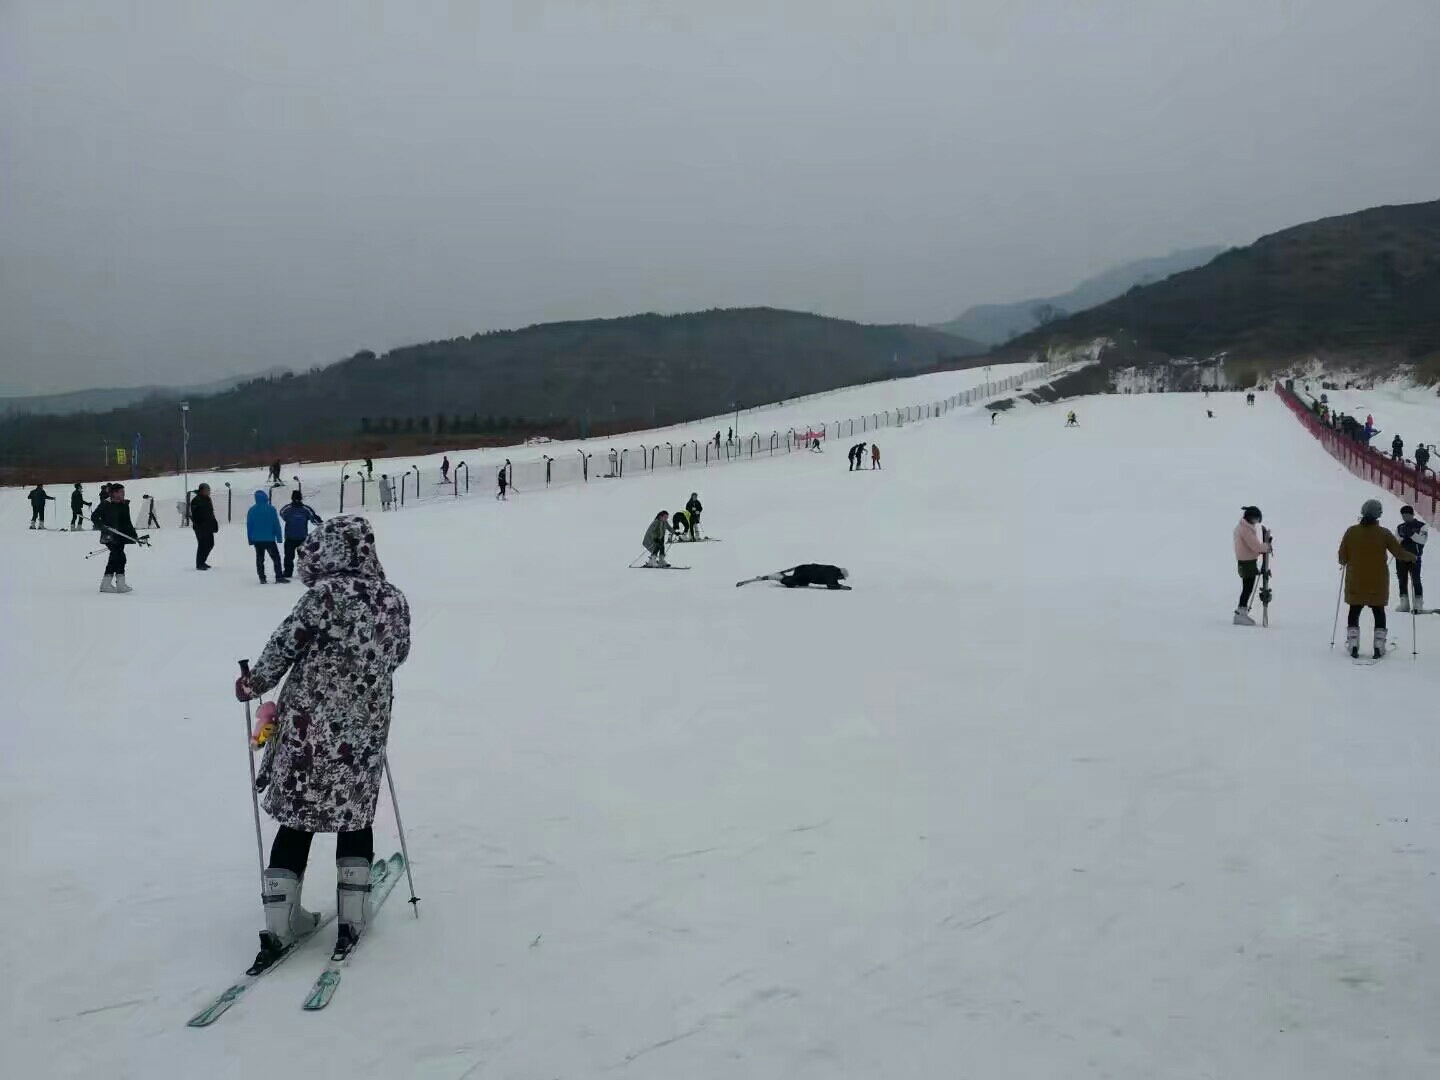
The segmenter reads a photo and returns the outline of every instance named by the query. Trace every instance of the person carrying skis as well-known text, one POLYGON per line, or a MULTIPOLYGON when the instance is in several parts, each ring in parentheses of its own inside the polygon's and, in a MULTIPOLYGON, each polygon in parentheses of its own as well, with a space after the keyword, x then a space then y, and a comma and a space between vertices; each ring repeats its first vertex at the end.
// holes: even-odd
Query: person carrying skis
POLYGON ((307 537, 311 523, 318 525, 323 521, 314 510, 304 503, 302 491, 293 491, 290 503, 279 512, 284 524, 284 557, 283 580, 287 582, 291 580, 294 570, 296 552, 307 537))
POLYGON ((1242 588, 1238 605, 1234 613, 1233 624, 1252 627, 1256 625, 1249 612, 1253 591, 1259 572, 1259 559, 1270 551, 1270 545, 1255 530, 1263 519, 1260 509, 1254 505, 1242 508, 1242 518, 1235 528, 1233 535, 1234 550, 1239 574, 1242 580, 1242 588))
POLYGON ((265 558, 267 554, 272 562, 277 584, 285 581, 278 546, 284 537, 280 519, 266 492, 257 489, 254 493, 254 503, 247 513, 247 540, 254 548, 257 575, 260 583, 267 583, 265 568, 265 558))
POLYGON ((1393 439, 1391 444, 1392 460, 1399 461, 1403 459, 1403 448, 1404 446, 1403 439, 1397 434, 1393 439))
POLYGON ((1376 499, 1368 499, 1362 505, 1360 522, 1349 527, 1342 537, 1338 552, 1338 563, 1345 568, 1344 596, 1349 608, 1346 642, 1352 659, 1359 657, 1359 620, 1364 607, 1370 607, 1374 617, 1374 658, 1378 660, 1385 656, 1387 640, 1386 611, 1389 578, 1386 553, 1393 555, 1398 562, 1415 563, 1416 556, 1402 547, 1394 534, 1379 524, 1383 505, 1376 499))
POLYGON ((80 483, 76 483, 71 495, 70 502, 72 514, 70 524, 71 531, 76 531, 83 528, 84 517, 82 508, 93 504, 83 498, 83 490, 80 483))
POLYGON ((99 588, 102 593, 128 593, 134 590, 127 583, 125 546, 134 543, 148 543, 148 538, 136 537, 123 484, 108 485, 107 499, 97 509, 92 518, 101 530, 101 542, 110 551, 99 588))
POLYGON ((219 529, 218 521, 214 510, 208 483, 201 483, 189 503, 189 518, 197 543, 195 559, 196 569, 202 571, 209 570, 208 557, 215 544, 215 537, 219 529))
POLYGON ((1396 531, 1401 547, 1416 557, 1413 563, 1396 562, 1400 598, 1396 609, 1401 612, 1411 612, 1410 586, 1413 585, 1413 610, 1418 613, 1424 612, 1421 572, 1424 548, 1428 540, 1428 526, 1416 516, 1412 506, 1406 505, 1399 510, 1402 520, 1396 531))
POLYGON ((675 530, 670 525, 668 511, 661 510, 654 518, 645 532, 642 544, 648 555, 645 566, 652 568, 668 568, 669 565, 665 558, 665 539, 667 534, 674 534, 675 530))
POLYGON ((47 501, 54 501, 55 497, 46 493, 43 484, 37 484, 35 488, 29 492, 27 497, 32 507, 32 517, 29 525, 30 529, 45 529, 45 505, 47 501))
POLYGON ((268 967, 290 944, 314 931, 319 917, 301 907, 301 891, 314 832, 336 832, 338 932, 335 953, 343 957, 362 936, 371 913, 367 904, 373 848, 372 828, 384 770, 393 698, 393 672, 409 657, 412 619, 405 595, 387 580, 377 555, 374 532, 364 517, 341 514, 319 525, 301 545, 300 574, 307 591, 272 635, 253 668, 234 684, 238 700, 253 700, 285 680, 274 709, 274 726, 256 782, 266 811, 278 824, 261 890, 266 922, 255 966, 268 967))

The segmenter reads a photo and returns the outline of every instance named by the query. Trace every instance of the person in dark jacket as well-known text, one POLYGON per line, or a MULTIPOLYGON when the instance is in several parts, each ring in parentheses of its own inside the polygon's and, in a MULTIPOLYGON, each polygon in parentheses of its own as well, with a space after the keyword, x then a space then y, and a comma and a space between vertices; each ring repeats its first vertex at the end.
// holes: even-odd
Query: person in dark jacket
POLYGON ((32 507, 32 517, 29 527, 31 529, 45 529, 45 505, 47 501, 54 501, 54 497, 45 492, 43 484, 38 484, 27 496, 32 507))
POLYGON ((510 463, 508 458, 504 465, 500 467, 497 473, 497 480, 498 490, 496 496, 497 500, 505 500, 507 497, 507 492, 509 485, 509 477, 510 463))
POLYGON ((690 518, 689 522, 692 536, 696 535, 700 522, 703 506, 696 492, 692 492, 685 505, 685 509, 690 518))
POLYGON ((212 503, 209 484, 201 483, 189 504, 189 517, 197 542, 195 561, 196 569, 203 571, 210 569, 208 558, 214 547, 215 539, 219 526, 212 503))
POLYGON ((292 495, 290 503, 279 512, 284 524, 284 561, 283 580, 289 581, 293 575, 296 551, 307 538, 310 524, 320 524, 322 520, 316 512, 303 502, 302 493, 296 490, 292 495))
POLYGON ((264 810, 279 824, 261 887, 266 922, 256 966, 272 964, 286 947, 317 929, 318 917, 301 906, 301 891, 314 832, 336 832, 338 931, 335 953, 343 956, 364 933, 371 911, 368 886, 373 849, 373 822, 383 779, 394 692, 393 673, 410 655, 411 615, 405 595, 387 580, 377 555, 374 532, 364 517, 341 515, 322 523, 302 544, 299 571, 307 590, 288 617, 276 628, 253 668, 235 684, 236 697, 245 702, 284 683, 274 704, 274 725, 256 783, 263 793, 264 810))
POLYGON ((94 519, 102 533, 101 542, 110 551, 99 590, 103 593, 128 593, 133 591, 126 581, 126 561, 125 546, 142 541, 136 535, 130 515, 129 503, 125 498, 125 487, 119 483, 109 485, 107 500, 96 509, 94 519))
POLYGON ((264 559, 268 553, 273 565, 277 583, 282 583, 285 579, 282 569, 278 545, 284 539, 280 518, 265 492, 258 489, 254 494, 254 504, 247 513, 247 540, 255 549, 256 570, 260 583, 266 583, 264 559))
POLYGON ((801 564, 786 570, 752 579, 749 581, 774 581, 788 588, 803 588, 813 585, 821 585, 830 590, 850 590, 851 586, 843 583, 849 576, 849 572, 845 568, 827 564, 801 564))
POLYGON ((1428 462, 1430 458, 1430 450, 1423 444, 1417 446, 1414 452, 1414 458, 1418 472, 1423 473, 1428 466, 1428 462))
POLYGON ((1403 460, 1403 451, 1404 445, 1403 440, 1398 434, 1393 438, 1391 447, 1392 453, 1392 459, 1398 461, 1403 460))
POLYGON ((1396 565, 1400 597, 1396 609, 1401 612, 1411 611, 1410 587, 1413 583, 1413 606, 1415 612, 1424 612, 1421 572, 1424 548, 1428 540, 1428 526, 1416 516, 1412 506, 1406 505, 1400 508, 1401 522, 1396 531, 1401 547, 1415 556, 1415 562, 1409 563, 1397 560, 1396 565))
POLYGON ((80 483, 76 483, 72 492, 70 502, 72 514, 69 528, 73 531, 77 531, 83 528, 84 521, 83 508, 92 505, 89 501, 83 499, 83 488, 80 483))

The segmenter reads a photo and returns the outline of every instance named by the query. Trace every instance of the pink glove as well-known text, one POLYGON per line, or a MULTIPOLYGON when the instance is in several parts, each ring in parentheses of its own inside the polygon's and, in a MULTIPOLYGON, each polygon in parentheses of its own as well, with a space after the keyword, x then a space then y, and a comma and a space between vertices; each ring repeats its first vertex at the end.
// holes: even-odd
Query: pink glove
POLYGON ((258 708, 255 715, 255 727, 252 736, 252 746, 258 749, 266 744, 274 732, 278 710, 276 703, 272 701, 263 703, 258 708))

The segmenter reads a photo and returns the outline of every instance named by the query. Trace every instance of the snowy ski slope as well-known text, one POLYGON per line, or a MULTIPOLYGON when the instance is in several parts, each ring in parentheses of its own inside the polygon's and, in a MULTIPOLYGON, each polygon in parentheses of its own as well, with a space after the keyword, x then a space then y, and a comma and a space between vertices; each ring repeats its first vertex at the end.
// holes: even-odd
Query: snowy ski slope
MULTIPOLYGON (((1268 394, 1251 410, 1233 395, 1115 396, 1017 410, 994 424, 977 408, 885 434, 883 472, 847 473, 842 446, 747 467, 648 476, 497 503, 475 498, 374 518, 383 562, 414 608, 414 654, 399 673, 391 753, 414 861, 421 916, 387 905, 325 1013, 300 1011, 324 946, 297 955, 209 1030, 186 1030, 184 1020, 250 961, 261 916, 234 661, 255 655, 300 588, 259 584, 234 528, 222 534, 210 575, 192 572, 190 537, 170 527, 131 559, 132 596, 101 596, 86 536, 28 533, 6 492, 0 578, 8 618, 0 676, 9 693, 0 763, 6 866, 0 1021, 8 1075, 57 1077, 784 1078, 1416 1078, 1440 1075, 1440 916, 1439 728, 1434 720, 1440 621, 1421 622, 1415 660, 1409 620, 1393 619, 1401 650, 1378 668, 1358 668, 1328 648, 1336 593, 1335 544, 1371 488, 1345 473, 1268 394), (1229 625, 1237 587, 1229 532, 1246 502, 1259 503, 1276 535, 1275 602, 1268 631, 1229 625), (683 574, 626 570, 649 518, 699 487, 715 543, 674 549, 683 574), (810 559, 849 567, 853 593, 797 592, 734 581, 810 559)), ((322 911, 333 905, 332 840, 316 842, 305 897, 322 911)), ((395 847, 389 802, 382 799, 376 850, 395 847)))

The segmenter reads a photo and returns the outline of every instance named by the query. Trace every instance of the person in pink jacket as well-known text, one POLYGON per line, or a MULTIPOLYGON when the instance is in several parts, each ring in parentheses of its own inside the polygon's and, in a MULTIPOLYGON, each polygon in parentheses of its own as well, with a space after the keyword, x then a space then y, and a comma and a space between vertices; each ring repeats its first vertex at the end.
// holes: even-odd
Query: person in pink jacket
POLYGON ((1263 541, 1256 528, 1262 520, 1261 510, 1253 505, 1242 509, 1242 518, 1236 525, 1233 536, 1235 554, 1239 574, 1242 579, 1242 589, 1233 620, 1235 625, 1254 626, 1255 622, 1248 612, 1255 583, 1259 573, 1259 559, 1271 550, 1270 544, 1263 541))

